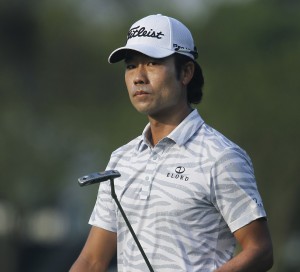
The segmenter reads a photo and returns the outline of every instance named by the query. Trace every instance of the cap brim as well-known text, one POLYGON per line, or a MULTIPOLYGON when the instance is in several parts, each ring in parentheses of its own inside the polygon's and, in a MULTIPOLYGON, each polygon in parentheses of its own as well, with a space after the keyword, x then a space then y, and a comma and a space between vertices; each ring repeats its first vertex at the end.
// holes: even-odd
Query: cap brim
POLYGON ((134 44, 136 45, 131 45, 123 47, 121 47, 113 51, 110 55, 108 59, 109 64, 110 63, 115 63, 120 61, 126 58, 126 55, 129 50, 133 50, 153 58, 162 58, 167 57, 175 53, 175 51, 173 50, 163 48, 159 48, 145 45, 146 44, 134 44))

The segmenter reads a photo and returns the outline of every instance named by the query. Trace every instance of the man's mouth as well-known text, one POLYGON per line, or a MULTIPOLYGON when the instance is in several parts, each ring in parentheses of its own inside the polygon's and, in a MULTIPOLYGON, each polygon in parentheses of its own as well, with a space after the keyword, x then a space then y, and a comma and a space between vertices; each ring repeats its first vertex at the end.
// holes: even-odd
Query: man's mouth
POLYGON ((139 90, 133 93, 135 94, 132 96, 135 96, 146 95, 150 93, 143 90, 139 90))

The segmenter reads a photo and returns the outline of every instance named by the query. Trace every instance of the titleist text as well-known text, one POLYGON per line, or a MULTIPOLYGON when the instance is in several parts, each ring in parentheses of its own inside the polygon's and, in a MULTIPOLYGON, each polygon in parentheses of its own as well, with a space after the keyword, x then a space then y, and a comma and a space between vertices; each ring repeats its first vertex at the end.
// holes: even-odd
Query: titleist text
POLYGON ((154 31, 153 29, 148 30, 147 31, 145 27, 137 26, 138 27, 131 28, 128 33, 127 38, 128 39, 130 39, 136 37, 147 37, 161 39, 163 38, 161 37, 165 35, 161 32, 162 31, 158 32, 154 31))

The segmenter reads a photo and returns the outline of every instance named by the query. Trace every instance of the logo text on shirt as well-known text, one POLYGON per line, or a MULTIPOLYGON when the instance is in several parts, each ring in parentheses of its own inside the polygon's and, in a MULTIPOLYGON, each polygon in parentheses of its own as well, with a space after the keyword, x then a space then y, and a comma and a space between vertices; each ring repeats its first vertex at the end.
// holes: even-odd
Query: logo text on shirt
POLYGON ((169 172, 167 173, 167 177, 170 178, 179 180, 188 181, 189 179, 190 178, 185 175, 182 174, 185 172, 185 168, 182 166, 178 166, 177 168, 176 166, 175 173, 171 173, 169 172))

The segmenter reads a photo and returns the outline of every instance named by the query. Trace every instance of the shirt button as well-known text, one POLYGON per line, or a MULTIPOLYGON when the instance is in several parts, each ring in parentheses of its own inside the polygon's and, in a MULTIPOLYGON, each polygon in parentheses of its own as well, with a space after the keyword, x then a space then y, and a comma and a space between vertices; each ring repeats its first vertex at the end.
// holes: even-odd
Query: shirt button
POLYGON ((145 179, 147 182, 149 180, 149 176, 146 176, 145 179))
POLYGON ((157 155, 153 156, 153 160, 157 160, 157 156, 155 156, 157 155))

